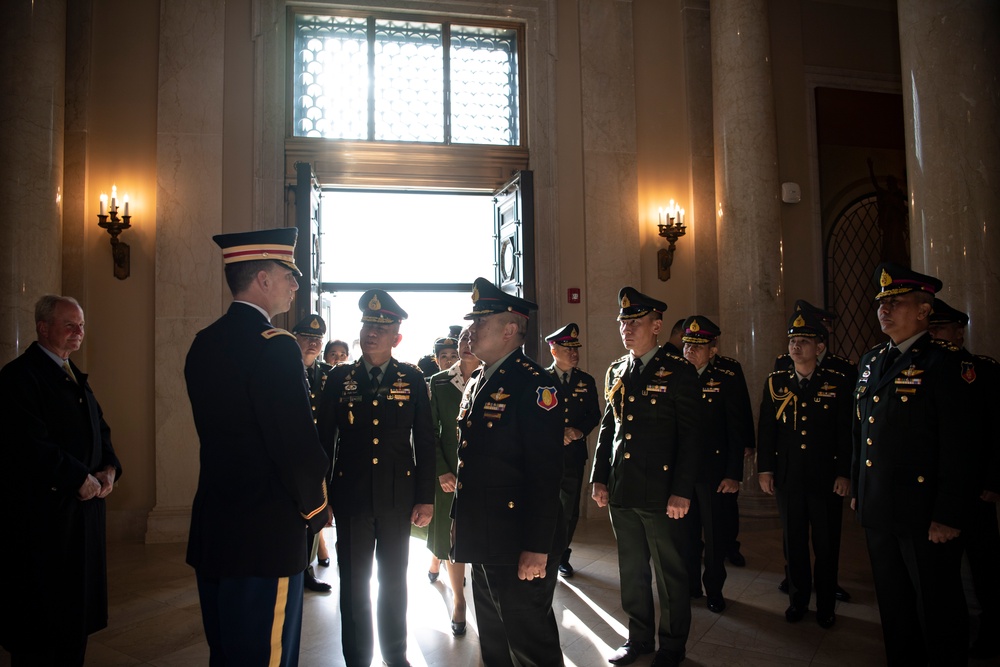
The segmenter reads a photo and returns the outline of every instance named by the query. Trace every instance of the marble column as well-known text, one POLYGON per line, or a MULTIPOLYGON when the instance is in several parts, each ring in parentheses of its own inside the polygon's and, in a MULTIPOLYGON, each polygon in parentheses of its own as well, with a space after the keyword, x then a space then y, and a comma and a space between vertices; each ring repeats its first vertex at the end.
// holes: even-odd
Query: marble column
POLYGON ((912 262, 914 269, 940 277, 944 283, 942 298, 952 306, 971 314, 965 342, 972 351, 1000 358, 1000 269, 1000 83, 1000 5, 994 0, 898 0, 898 10, 906 141, 907 181, 911 206, 910 227, 912 262))
MULTIPOLYGON (((720 321, 725 349, 742 363, 752 397, 756 397, 776 355, 787 345, 783 334, 784 312, 779 175, 778 171, 775 116, 770 63, 770 41, 766 0, 724 0, 711 3, 711 19, 716 215, 718 257, 720 321)), ((772 498, 762 495, 757 484, 755 463, 748 462, 741 491, 741 514, 753 516, 774 516, 777 508, 772 498)))
POLYGON ((0 62, 4 63, 0 82, 5 91, 3 112, 0 124, 0 202, 5 212, 0 226, 0 247, 3 251, 0 267, 0 366, 15 358, 35 339, 33 310, 35 301, 43 294, 61 292, 62 260, 61 238, 65 83, 66 0, 18 0, 5 3, 4 18, 0 23, 0 62))

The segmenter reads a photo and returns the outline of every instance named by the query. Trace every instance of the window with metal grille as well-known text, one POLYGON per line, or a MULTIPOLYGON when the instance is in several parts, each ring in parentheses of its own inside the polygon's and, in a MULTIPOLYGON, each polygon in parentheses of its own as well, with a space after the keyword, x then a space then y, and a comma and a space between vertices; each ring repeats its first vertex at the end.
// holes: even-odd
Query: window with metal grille
POLYGON ((830 350, 857 362, 865 352, 884 339, 877 321, 873 276, 880 259, 882 235, 878 222, 877 198, 874 192, 855 200, 844 208, 836 218, 826 244, 826 303, 838 315, 831 333, 830 350))
POLYGON ((331 139, 519 146, 521 121, 519 47, 522 29, 515 25, 470 25, 395 17, 332 15, 297 13, 293 22, 293 136, 331 139))

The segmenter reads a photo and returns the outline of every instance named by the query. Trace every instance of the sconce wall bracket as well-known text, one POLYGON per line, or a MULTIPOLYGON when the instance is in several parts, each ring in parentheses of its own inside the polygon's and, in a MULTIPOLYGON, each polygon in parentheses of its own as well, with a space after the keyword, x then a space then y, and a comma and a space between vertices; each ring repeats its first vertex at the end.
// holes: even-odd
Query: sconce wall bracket
POLYGON ((663 224, 658 225, 659 235, 667 240, 669 244, 667 248, 661 248, 657 254, 657 269, 659 281, 668 281, 671 276, 671 268, 676 248, 676 243, 679 238, 685 235, 686 231, 686 227, 681 223, 663 224))
POLYGON ((130 274, 130 246, 117 238, 123 230, 130 228, 130 215, 118 217, 116 208, 112 208, 110 215, 98 215, 100 227, 108 231, 111 237, 111 243, 115 277, 120 280, 128 278, 130 274))

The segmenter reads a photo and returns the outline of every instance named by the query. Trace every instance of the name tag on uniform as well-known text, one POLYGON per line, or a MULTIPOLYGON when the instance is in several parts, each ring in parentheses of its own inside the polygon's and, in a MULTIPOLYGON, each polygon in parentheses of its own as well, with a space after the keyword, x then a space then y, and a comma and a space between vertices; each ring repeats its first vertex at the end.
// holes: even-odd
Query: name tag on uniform
POLYGON ((411 396, 407 393, 396 393, 394 392, 389 394, 389 400, 402 401, 409 401, 411 396))
POLYGON ((820 391, 816 393, 818 397, 832 398, 836 398, 836 393, 834 392, 824 392, 820 391))

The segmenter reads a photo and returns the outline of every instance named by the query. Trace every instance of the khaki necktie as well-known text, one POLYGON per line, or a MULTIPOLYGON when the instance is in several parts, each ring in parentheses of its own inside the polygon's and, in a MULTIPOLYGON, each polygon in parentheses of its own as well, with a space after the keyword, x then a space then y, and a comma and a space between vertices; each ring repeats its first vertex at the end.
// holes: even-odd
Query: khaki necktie
POLYGON ((64 360, 62 367, 66 372, 73 382, 79 384, 77 379, 69 364, 68 360, 64 360))

